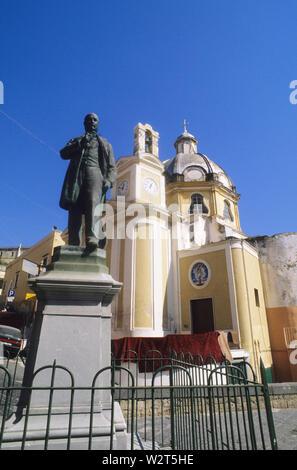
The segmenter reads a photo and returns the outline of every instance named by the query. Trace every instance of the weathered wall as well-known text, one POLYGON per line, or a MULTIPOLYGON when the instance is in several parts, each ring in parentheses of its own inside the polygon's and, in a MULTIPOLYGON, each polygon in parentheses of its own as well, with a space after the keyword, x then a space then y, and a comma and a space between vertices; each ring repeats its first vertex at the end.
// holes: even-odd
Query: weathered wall
POLYGON ((268 324, 274 364, 275 376, 276 381, 281 382, 293 380, 292 371, 292 366, 289 361, 287 348, 285 343, 284 332, 284 327, 297 327, 297 233, 285 233, 272 236, 255 237, 249 240, 258 250, 261 269, 261 273, 265 299, 268 324))

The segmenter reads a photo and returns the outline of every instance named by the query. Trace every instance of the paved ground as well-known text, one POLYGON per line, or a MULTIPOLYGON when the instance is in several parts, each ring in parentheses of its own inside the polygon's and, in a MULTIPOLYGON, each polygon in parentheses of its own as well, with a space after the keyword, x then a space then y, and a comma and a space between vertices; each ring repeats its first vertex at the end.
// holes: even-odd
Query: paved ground
POLYGON ((286 409, 273 409, 274 424, 277 438, 278 446, 279 450, 297 450, 297 408, 290 408, 286 409))

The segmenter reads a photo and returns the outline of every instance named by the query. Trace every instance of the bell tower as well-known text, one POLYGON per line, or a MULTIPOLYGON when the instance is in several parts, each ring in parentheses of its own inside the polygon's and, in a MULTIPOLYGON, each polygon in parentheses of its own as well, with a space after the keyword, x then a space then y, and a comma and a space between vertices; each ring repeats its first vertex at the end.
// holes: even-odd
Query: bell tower
POLYGON ((159 138, 158 132, 154 131, 151 125, 138 123, 134 129, 134 144, 133 155, 119 158, 117 162, 118 180, 111 193, 111 202, 115 209, 115 238, 110 241, 110 272, 123 283, 123 287, 113 307, 113 337, 132 336, 163 336, 168 329, 167 288, 167 282, 170 263, 170 231, 168 227, 165 188, 164 164, 159 158, 158 142, 159 138), (117 229, 121 223, 121 230, 117 229))
POLYGON ((159 159, 159 151, 158 144, 159 136, 158 132, 154 131, 151 125, 138 123, 135 127, 134 132, 134 150, 132 156, 119 158, 117 165, 118 174, 117 183, 111 193, 111 199, 116 200, 117 196, 124 196, 126 202, 132 203, 151 204, 165 208, 166 207, 165 196, 165 179, 163 175, 164 169, 164 165, 159 159))
POLYGON ((150 154, 159 159, 159 150, 158 145, 159 137, 159 133, 153 130, 149 124, 144 124, 138 123, 134 129, 134 155, 150 154))

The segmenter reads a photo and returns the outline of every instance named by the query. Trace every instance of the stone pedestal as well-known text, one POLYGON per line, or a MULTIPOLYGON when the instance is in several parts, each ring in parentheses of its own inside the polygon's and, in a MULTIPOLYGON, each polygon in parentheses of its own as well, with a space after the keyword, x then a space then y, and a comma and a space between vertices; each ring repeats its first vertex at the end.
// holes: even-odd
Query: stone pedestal
MULTIPOLYGON (((49 448, 64 448, 68 433, 71 386, 82 388, 74 392, 71 439, 71 449, 87 449, 89 435, 91 391, 82 387, 91 387, 95 374, 99 371, 110 366, 111 344, 111 315, 110 304, 121 288, 121 284, 111 277, 106 266, 106 252, 98 249, 89 254, 82 247, 64 246, 56 248, 51 264, 45 273, 29 281, 32 289, 37 293, 38 309, 32 333, 32 339, 24 375, 23 386, 48 387, 53 383, 54 387, 67 387, 68 389, 55 390, 51 399, 48 391, 40 389, 32 392, 30 404, 30 415, 26 441, 26 448, 36 449, 44 447, 42 441, 47 425, 47 412, 50 400, 52 408, 49 448), (53 378, 53 366, 54 362, 56 366, 53 378)), ((92 434, 94 440, 93 449, 109 449, 110 442, 111 396, 110 390, 101 390, 95 392, 92 434)), ((18 448, 14 442, 21 437, 24 426, 24 411, 29 396, 25 391, 20 398, 16 413, 4 435, 4 448, 18 448)), ((114 448, 125 449, 126 425, 118 404, 114 409, 114 448)), ((105 369, 98 377, 94 385, 100 387, 110 387, 110 369, 105 369)))

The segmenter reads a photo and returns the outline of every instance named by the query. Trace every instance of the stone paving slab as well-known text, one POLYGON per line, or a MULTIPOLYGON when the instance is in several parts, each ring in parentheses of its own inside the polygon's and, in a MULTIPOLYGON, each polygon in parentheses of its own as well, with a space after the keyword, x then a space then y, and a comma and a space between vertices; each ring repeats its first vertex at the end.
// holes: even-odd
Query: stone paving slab
POLYGON ((278 450, 297 450, 297 408, 289 408, 285 409, 272 409, 273 413, 274 423, 278 445, 278 450))

